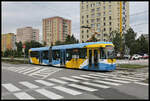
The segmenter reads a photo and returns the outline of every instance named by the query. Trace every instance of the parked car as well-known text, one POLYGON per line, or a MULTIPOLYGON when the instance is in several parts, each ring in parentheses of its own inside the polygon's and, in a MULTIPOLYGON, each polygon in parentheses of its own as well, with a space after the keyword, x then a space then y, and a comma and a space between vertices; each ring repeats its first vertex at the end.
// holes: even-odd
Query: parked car
POLYGON ((123 57, 126 59, 130 59, 131 56, 129 55, 124 55, 123 57))
POLYGON ((150 57, 146 54, 145 53, 142 57, 142 59, 148 59, 150 57))
POLYGON ((138 54, 134 54, 131 58, 131 60, 137 60, 142 59, 142 56, 138 54))

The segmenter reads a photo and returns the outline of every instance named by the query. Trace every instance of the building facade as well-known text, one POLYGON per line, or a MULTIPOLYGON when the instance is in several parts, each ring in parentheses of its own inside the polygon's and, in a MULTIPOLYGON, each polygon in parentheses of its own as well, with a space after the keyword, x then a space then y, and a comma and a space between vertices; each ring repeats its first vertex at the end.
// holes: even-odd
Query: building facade
POLYGON ((71 35, 71 20, 65 19, 61 17, 57 16, 55 17, 47 18, 43 19, 43 42, 46 42, 47 46, 49 46, 54 45, 56 41, 61 41, 61 42, 65 41, 65 39, 67 35, 71 35))
POLYGON ((109 41, 110 37, 109 37, 111 32, 115 30, 121 32, 121 34, 129 28, 129 2, 123 1, 122 2, 116 1, 103 1, 89 2, 85 1, 80 3, 80 42, 85 42, 90 38, 94 31, 98 32, 98 35, 97 33, 96 38, 100 41, 109 41), (92 28, 92 30, 86 28, 82 28, 82 26, 87 26, 92 28))
POLYGON ((16 40, 17 42, 21 41, 22 43, 29 42, 32 40, 39 42, 39 29, 34 29, 31 27, 25 27, 23 28, 18 28, 17 31, 16 40))
POLYGON ((8 33, 6 34, 2 34, 2 35, 1 39, 2 37, 1 44, 2 44, 1 47, 1 51, 3 51, 3 52, 7 50, 7 49, 10 50, 10 49, 15 50, 16 48, 15 41, 16 43, 16 35, 13 33, 8 33))

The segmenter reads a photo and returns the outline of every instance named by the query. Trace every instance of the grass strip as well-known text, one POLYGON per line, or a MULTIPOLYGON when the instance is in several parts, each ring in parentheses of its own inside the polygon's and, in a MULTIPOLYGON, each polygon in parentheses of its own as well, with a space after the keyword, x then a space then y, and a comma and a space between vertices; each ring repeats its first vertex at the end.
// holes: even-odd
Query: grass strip
POLYGON ((135 69, 147 67, 147 65, 143 65, 133 64, 120 64, 119 67, 122 68, 124 68, 135 69))

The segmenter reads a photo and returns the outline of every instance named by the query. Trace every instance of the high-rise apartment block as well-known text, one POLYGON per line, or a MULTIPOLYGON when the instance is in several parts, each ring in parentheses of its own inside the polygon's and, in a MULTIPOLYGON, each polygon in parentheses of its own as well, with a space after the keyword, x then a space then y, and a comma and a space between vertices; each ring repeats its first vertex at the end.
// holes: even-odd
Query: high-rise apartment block
POLYGON ((2 44, 1 47, 1 51, 3 51, 3 52, 7 50, 7 49, 10 50, 10 49, 15 50, 16 48, 15 41, 16 43, 16 35, 13 33, 8 33, 6 34, 2 34, 2 35, 1 39, 2 37, 1 44, 2 44))
POLYGON ((121 32, 121 34, 129 28, 129 2, 125 1, 99 1, 91 2, 85 1, 80 3, 80 42, 85 42, 91 37, 93 33, 90 29, 84 28, 81 27, 83 26, 87 26, 92 28, 92 30, 98 32, 98 33, 96 36, 96 38, 100 41, 109 41, 110 35, 111 32, 115 30, 121 32))
POLYGON ((49 46, 54 45, 56 41, 61 41, 61 42, 65 41, 65 39, 67 35, 71 35, 71 20, 65 19, 61 17, 57 16, 49 18, 47 18, 43 19, 43 42, 46 42, 47 46, 49 46))
POLYGON ((17 31, 16 40, 17 42, 21 41, 22 43, 29 42, 32 40, 39 42, 39 29, 34 29, 31 27, 25 27, 23 28, 18 28, 17 31))

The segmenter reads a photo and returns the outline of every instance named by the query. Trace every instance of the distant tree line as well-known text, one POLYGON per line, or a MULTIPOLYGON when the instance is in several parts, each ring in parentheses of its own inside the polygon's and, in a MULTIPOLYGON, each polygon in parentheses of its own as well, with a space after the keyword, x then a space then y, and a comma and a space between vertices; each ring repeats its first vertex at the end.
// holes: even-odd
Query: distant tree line
MULTIPOLYGON (((1 52, 2 56, 5 57, 23 57, 24 55, 23 50, 22 52, 23 48, 23 45, 21 41, 19 42, 15 42, 17 49, 17 50, 8 49, 4 52, 1 52)), ((46 42, 45 42, 42 44, 36 41, 33 41, 33 40, 29 42, 25 42, 24 45, 26 46, 25 51, 25 56, 28 57, 28 53, 30 52, 28 52, 30 48, 33 48, 42 47, 46 46, 46 42)), ((67 35, 64 42, 58 41, 55 42, 55 45, 61 45, 68 44, 79 43, 79 41, 72 35, 73 36, 67 35)))

